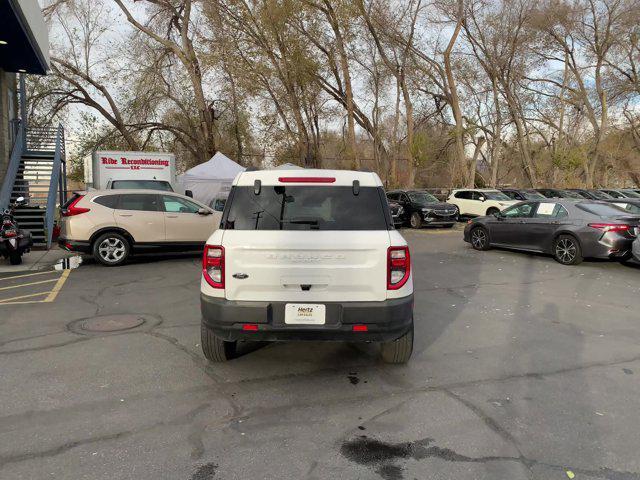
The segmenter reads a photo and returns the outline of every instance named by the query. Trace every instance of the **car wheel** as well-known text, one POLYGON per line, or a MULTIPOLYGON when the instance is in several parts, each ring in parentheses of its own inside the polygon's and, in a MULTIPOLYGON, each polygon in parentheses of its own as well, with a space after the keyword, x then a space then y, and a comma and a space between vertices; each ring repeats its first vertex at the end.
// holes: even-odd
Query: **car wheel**
POLYGON ((414 332, 413 319, 410 328, 404 335, 397 339, 389 342, 383 342, 381 346, 381 354, 384 362, 390 364, 404 364, 408 362, 412 354, 413 348, 413 340, 414 332))
POLYGON ((499 213, 500 211, 498 208, 492 207, 487 210, 486 215, 489 216, 496 214, 494 213, 499 213))
POLYGON ((417 229, 421 228, 422 226, 422 220, 420 216, 417 212, 415 212, 411 215, 410 220, 410 224, 412 228, 417 229))
POLYGON ((9 258, 11 266, 12 265, 20 265, 22 262, 22 255, 16 252, 12 252, 14 253, 10 253, 9 258))
POLYGON ((119 233, 109 232, 100 236, 94 241, 92 251, 94 257, 97 261, 106 266, 116 266, 121 265, 125 262, 129 255, 131 247, 127 239, 119 233))
POLYGON ((488 231, 483 227, 478 226, 472 229, 470 233, 471 244, 474 249, 482 251, 486 251, 490 248, 489 235, 488 231))
POLYGON ((583 260, 580 246, 576 238, 571 235, 561 235, 555 240, 553 248, 554 258, 560 263, 564 265, 576 265, 582 262, 583 260))
POLYGON ((237 341, 224 341, 218 337, 203 324, 201 324, 201 345, 204 356, 211 362, 225 362, 235 357, 237 345, 237 341))

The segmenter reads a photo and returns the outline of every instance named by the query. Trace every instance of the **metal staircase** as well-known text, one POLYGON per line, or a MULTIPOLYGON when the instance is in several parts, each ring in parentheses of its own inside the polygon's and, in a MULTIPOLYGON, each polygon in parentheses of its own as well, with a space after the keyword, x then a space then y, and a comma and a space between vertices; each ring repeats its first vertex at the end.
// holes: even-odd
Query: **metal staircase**
POLYGON ((20 125, 5 178, 0 191, 0 210, 21 196, 27 198, 27 206, 18 208, 15 213, 16 220, 21 228, 31 232, 36 247, 51 248, 54 223, 58 206, 66 200, 66 166, 64 132, 61 125, 56 128, 40 127, 25 127, 20 125))

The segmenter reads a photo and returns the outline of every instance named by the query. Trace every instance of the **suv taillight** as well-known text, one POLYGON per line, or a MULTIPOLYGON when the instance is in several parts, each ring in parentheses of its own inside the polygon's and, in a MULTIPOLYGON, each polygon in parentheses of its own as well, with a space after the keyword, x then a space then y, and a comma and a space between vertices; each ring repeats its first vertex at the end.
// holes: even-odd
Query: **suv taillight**
POLYGON ((400 247, 388 247, 387 264, 387 290, 396 290, 405 285, 409 278, 410 274, 410 255, 408 246, 404 246, 400 247))
POLYGON ((220 246, 205 245, 203 257, 203 275, 208 284, 214 288, 220 289, 224 289, 224 247, 220 246))
POLYGON ((62 210, 61 215, 64 217, 68 217, 77 215, 91 211, 89 208, 77 207, 77 203, 85 196, 83 195, 79 195, 74 199, 72 200, 67 207, 62 210))

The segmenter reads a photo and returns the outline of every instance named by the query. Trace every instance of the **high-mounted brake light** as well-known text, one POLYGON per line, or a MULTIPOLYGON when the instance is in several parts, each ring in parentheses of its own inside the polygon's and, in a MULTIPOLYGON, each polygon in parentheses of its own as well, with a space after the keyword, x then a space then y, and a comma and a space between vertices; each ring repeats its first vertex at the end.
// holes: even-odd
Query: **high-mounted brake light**
POLYGON ((79 201, 84 197, 84 195, 80 195, 70 203, 67 208, 62 211, 61 213, 63 217, 68 217, 77 215, 91 211, 89 208, 79 207, 76 206, 79 201))
POLYGON ((336 180, 335 177, 279 177, 279 182, 284 183, 335 183, 336 180))
POLYGON ((605 232, 619 232, 630 231, 631 227, 630 225, 624 224, 597 223, 589 223, 589 227, 595 228, 601 230, 605 232))
POLYGON ((403 246, 399 247, 388 247, 387 266, 387 290, 396 290, 405 285, 409 278, 410 274, 410 255, 408 246, 403 246))
POLYGON ((203 263, 202 267, 203 277, 210 286, 217 289, 224 289, 225 285, 224 270, 224 248, 220 246, 205 245, 203 256, 203 263))

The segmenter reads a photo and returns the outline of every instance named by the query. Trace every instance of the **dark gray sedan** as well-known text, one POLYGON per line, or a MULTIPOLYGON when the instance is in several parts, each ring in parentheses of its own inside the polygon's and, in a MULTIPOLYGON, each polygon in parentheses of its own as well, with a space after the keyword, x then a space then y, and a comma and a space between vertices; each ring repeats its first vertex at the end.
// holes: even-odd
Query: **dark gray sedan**
POLYGON ((586 257, 608 259, 629 260, 632 255, 632 244, 640 232, 640 215, 634 215, 613 204, 600 201, 564 199, 550 199, 545 201, 531 201, 519 203, 491 216, 480 217, 469 221, 464 230, 464 240, 470 243, 477 250, 486 250, 494 246, 550 254, 559 262, 566 265, 576 265, 586 257))

